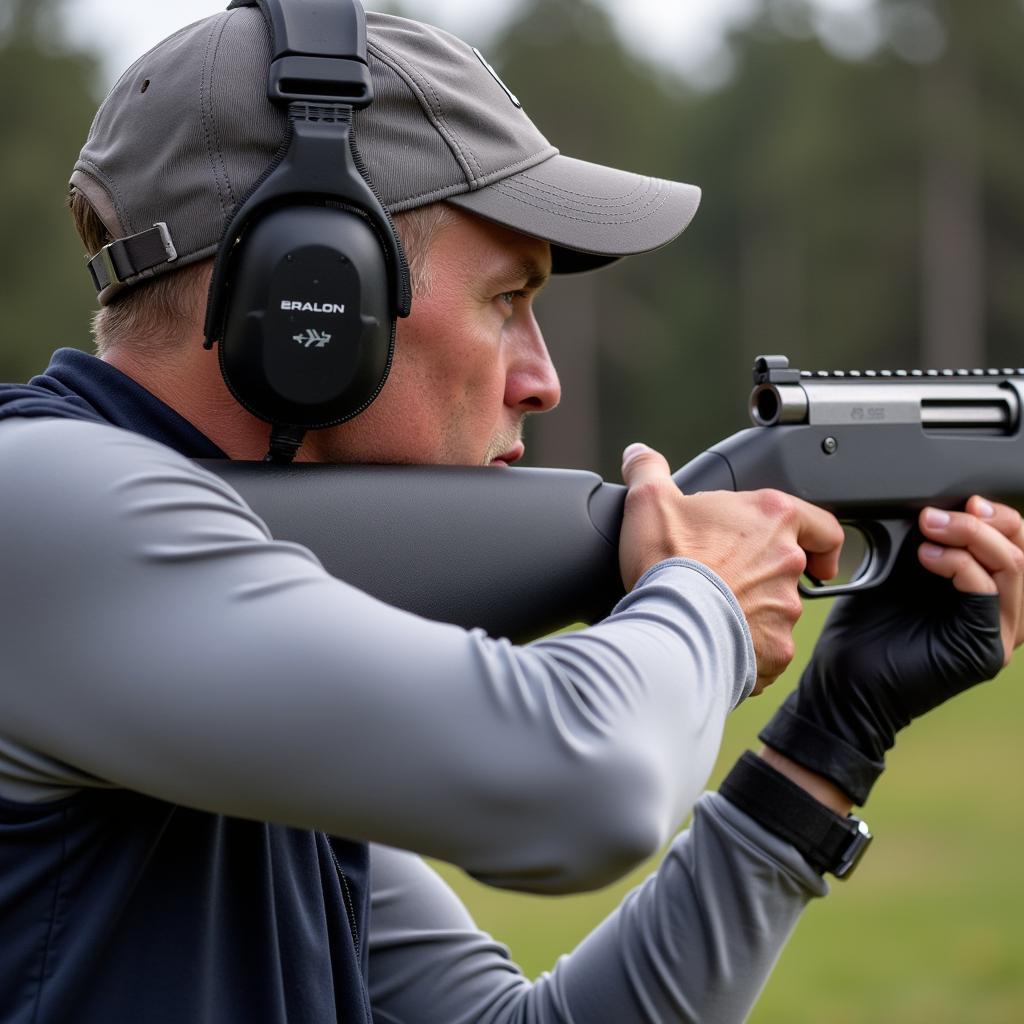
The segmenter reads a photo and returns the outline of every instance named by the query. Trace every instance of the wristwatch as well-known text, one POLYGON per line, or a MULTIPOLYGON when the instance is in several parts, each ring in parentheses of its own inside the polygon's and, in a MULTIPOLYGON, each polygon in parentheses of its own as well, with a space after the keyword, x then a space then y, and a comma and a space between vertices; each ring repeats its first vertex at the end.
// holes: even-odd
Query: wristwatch
POLYGON ((872 840, 872 835, 866 823, 855 815, 841 816, 823 805, 806 791, 759 757, 748 751, 742 755, 721 785, 719 791, 723 796, 769 831, 792 844, 816 871, 844 879, 852 873, 872 840))

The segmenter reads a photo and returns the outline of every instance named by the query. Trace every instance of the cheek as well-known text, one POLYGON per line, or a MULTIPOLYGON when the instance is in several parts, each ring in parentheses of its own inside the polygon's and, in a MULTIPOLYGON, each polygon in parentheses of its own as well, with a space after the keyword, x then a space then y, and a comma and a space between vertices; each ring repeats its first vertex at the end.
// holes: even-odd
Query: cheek
POLYGON ((392 374, 399 378, 403 390, 415 401, 416 392, 428 394, 433 401, 461 405, 467 403, 475 405, 502 401, 504 392, 501 335, 500 327, 487 321, 486 311, 476 311, 476 316, 426 316, 409 330, 399 332, 392 374), (422 326, 427 320, 427 330, 422 326))
POLYGON ((475 464, 480 461, 496 434, 508 427, 503 421, 505 383, 500 330, 471 317, 434 315, 429 298, 419 306, 415 318, 400 322, 392 370, 381 394, 361 419, 366 432, 386 441, 387 449, 402 460, 451 462, 475 464))

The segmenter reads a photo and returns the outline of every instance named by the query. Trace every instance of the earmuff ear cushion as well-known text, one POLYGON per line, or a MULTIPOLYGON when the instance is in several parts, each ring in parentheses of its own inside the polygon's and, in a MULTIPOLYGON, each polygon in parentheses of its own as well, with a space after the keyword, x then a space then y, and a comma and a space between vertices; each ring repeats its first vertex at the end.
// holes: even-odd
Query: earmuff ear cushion
POLYGON ((351 210, 320 206, 282 206, 262 216, 245 233, 232 252, 226 324, 220 348, 221 365, 227 385, 237 400, 251 413, 267 422, 315 429, 341 423, 364 410, 382 389, 391 365, 395 330, 389 307, 387 262, 380 240, 366 219, 351 210))

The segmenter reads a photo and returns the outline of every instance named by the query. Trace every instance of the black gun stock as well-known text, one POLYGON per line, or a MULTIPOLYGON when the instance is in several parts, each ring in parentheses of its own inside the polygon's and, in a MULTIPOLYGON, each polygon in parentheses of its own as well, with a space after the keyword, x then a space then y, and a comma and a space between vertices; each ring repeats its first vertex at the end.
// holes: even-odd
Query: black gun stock
MULTIPOLYGON (((299 542, 315 552, 329 572, 388 603, 425 616, 525 642, 572 622, 593 622, 605 616, 623 592, 616 553, 625 489, 590 472, 549 469, 366 466, 205 462, 239 492, 279 539, 299 542)), ((1024 503, 1024 440, 1020 421, 1024 402, 1024 371, 919 371, 824 375, 790 369, 784 357, 763 357, 757 361, 751 407, 756 426, 726 438, 673 474, 682 491, 780 489, 826 508, 864 533, 869 554, 856 579, 848 585, 804 592, 831 594, 874 587, 884 580, 921 507, 956 508, 975 492, 1016 505, 1024 503)))
MULTIPOLYGON (((604 617, 623 593, 616 549, 626 489, 587 471, 551 469, 295 464, 286 467, 244 462, 203 462, 237 490, 268 525, 275 538, 298 542, 315 552, 329 573, 395 606, 419 614, 523 642, 574 622, 592 622, 604 617)), ((692 491, 732 487, 726 464, 720 459, 704 454, 678 475, 692 491)))

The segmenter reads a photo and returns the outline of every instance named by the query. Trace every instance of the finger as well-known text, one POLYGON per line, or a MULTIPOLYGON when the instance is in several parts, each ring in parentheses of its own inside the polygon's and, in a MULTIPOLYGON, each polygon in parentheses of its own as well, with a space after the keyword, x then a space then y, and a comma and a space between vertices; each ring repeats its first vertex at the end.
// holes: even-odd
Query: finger
POLYGON ((970 498, 966 504, 966 511, 980 519, 997 530, 1020 547, 1024 548, 1024 521, 1017 510, 1007 505, 996 502, 991 502, 980 496, 976 495, 970 498))
POLYGON ((806 573, 817 581, 826 581, 834 579, 837 575, 839 570, 839 550, 823 553, 807 553, 806 573))
MULTIPOLYGON (((1011 541, 1020 549, 1024 551, 1024 520, 1019 511, 1006 505, 995 502, 989 502, 979 496, 973 496, 967 504, 967 510, 982 517, 1011 541), (992 516, 988 515, 988 509, 992 509, 992 516)), ((1024 579, 1021 583, 1020 603, 1021 607, 1012 640, 1012 647, 1019 647, 1024 641, 1024 579)))
POLYGON ((925 537, 941 546, 966 549, 991 574, 1008 572, 1020 575, 1024 570, 1024 551, 997 529, 969 512, 949 512, 932 508, 925 508, 919 518, 920 528, 925 537))
POLYGON ((957 590, 964 593, 994 594, 999 591, 994 579, 971 555, 966 549, 954 547, 945 547, 927 542, 920 545, 918 551, 920 561, 923 567, 938 576, 950 579, 957 590))
POLYGON ((958 590, 965 593, 988 594, 999 593, 1000 631, 1003 653, 1003 664, 1007 664, 1018 641, 1021 615, 1024 610, 1024 577, 1018 572, 1002 571, 991 575, 971 555, 969 551, 961 548, 945 548, 929 543, 920 545, 919 554, 922 565, 938 575, 950 578, 958 590))
POLYGON ((1000 591, 1000 605, 1003 624, 1002 630, 1005 656, 1007 662, 1013 650, 1024 642, 1024 577, 1012 577, 1008 574, 1001 574, 995 578, 1000 591))
POLYGON ((832 579, 837 575, 839 567, 839 557, 845 535, 842 527, 833 515, 818 507, 798 499, 799 504, 798 511, 799 516, 796 542, 808 554, 807 569, 815 578, 822 580, 832 579))
MULTIPOLYGON (((1007 653, 1024 643, 1024 578, 1019 565, 1001 569, 997 568, 991 554, 986 554, 979 548, 978 552, 982 561, 990 570, 999 592, 999 610, 1002 620, 1002 642, 1007 653)), ((1010 506, 988 501, 976 494, 967 504, 967 511, 981 522, 995 530, 1018 550, 1024 549, 1024 524, 1018 511, 1010 506)), ((1004 552, 1004 559, 1011 560, 1014 554, 1004 552)), ((979 534, 982 542, 986 536, 983 529, 979 534)))
POLYGON ((661 453, 641 443, 635 443, 628 446, 623 452, 622 475, 627 486, 632 487, 645 482, 661 480, 671 477, 671 471, 667 461, 661 453))

